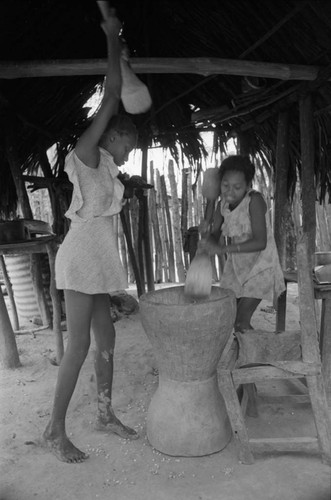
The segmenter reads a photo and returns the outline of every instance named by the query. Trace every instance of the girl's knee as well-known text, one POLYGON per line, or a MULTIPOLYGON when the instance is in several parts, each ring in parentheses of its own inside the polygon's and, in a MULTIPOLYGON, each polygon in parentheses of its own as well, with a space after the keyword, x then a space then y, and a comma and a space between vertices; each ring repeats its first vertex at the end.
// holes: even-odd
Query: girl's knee
POLYGON ((90 338, 85 338, 87 339, 82 339, 78 342, 70 341, 69 339, 68 344, 68 351, 70 351, 73 355, 73 356, 79 360, 85 360, 86 357, 88 353, 90 346, 90 338))

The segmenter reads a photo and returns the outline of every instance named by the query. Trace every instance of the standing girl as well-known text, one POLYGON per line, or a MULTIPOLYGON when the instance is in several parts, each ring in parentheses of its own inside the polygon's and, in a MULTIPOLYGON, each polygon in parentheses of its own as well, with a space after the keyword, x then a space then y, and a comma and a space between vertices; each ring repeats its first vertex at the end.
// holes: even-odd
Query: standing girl
POLYGON ((261 193, 252 189, 252 183, 255 173, 255 168, 247 156, 233 155, 225 159, 222 163, 219 170, 221 199, 216 208, 211 235, 207 240, 202 240, 199 246, 207 249, 212 254, 227 255, 223 273, 220 282, 221 287, 233 290, 237 298, 237 313, 234 327, 236 331, 243 332, 252 328, 251 319, 254 312, 262 299, 272 300, 285 290, 284 280, 274 239, 265 201, 261 193))
POLYGON ((95 364, 98 398, 97 429, 116 433, 122 437, 134 439, 139 437, 134 430, 122 424, 115 415, 112 408, 113 355, 115 340, 115 332, 110 313, 109 293, 115 290, 126 288, 127 284, 117 248, 112 217, 121 211, 124 187, 117 178, 119 166, 124 164, 137 141, 136 128, 129 118, 116 115, 120 99, 122 82, 120 68, 121 42, 119 36, 122 25, 115 15, 110 15, 102 25, 107 38, 108 63, 104 94, 101 105, 92 123, 79 139, 74 150, 67 156, 65 169, 73 186, 72 202, 66 215, 71 221, 70 229, 59 249, 56 260, 56 276, 57 288, 64 289, 68 335, 67 347, 59 369, 52 414, 44 434, 45 442, 59 460, 70 463, 80 462, 87 458, 86 454, 74 446, 67 436, 65 426, 66 413, 82 366, 90 346, 90 329, 94 334, 96 347, 95 364))

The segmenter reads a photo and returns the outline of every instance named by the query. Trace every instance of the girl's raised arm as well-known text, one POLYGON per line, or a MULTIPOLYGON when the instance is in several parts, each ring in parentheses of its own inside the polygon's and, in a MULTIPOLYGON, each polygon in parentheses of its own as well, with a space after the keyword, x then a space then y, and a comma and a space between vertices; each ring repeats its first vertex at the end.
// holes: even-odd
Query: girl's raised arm
POLYGON ((117 113, 120 100, 122 81, 120 66, 120 58, 122 47, 122 43, 120 39, 121 23, 115 14, 114 8, 110 15, 103 21, 102 26, 107 38, 107 49, 108 57, 107 70, 103 96, 101 104, 90 126, 84 132, 76 144, 75 151, 77 155, 83 163, 92 168, 97 168, 99 161, 99 151, 98 146, 100 139, 106 128, 111 117, 117 113))

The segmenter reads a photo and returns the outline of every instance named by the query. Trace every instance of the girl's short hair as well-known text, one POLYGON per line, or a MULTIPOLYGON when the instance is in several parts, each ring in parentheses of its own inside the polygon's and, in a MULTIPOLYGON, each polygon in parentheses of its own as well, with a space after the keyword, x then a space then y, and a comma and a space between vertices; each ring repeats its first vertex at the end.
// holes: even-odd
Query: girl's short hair
POLYGON ((113 115, 108 124, 104 133, 105 134, 109 133, 112 130, 116 131, 120 135, 132 135, 137 136, 138 132, 136 127, 130 117, 124 114, 113 115))
POLYGON ((222 161, 219 171, 220 181, 226 172, 231 171, 241 172, 244 174, 247 185, 251 183, 254 177, 255 173, 255 166, 250 160, 248 156, 238 155, 231 155, 222 161))

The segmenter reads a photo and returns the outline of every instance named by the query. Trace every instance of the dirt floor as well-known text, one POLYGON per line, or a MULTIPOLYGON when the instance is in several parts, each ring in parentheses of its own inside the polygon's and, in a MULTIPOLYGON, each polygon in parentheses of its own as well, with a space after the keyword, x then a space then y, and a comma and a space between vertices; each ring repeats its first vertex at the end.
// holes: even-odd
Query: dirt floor
MULTIPOLYGON (((74 443, 90 455, 88 460, 81 464, 66 464, 59 461, 42 445, 41 435, 49 418, 58 367, 49 362, 54 356, 55 343, 52 332, 48 330, 16 336, 22 367, 15 370, 0 370, 1 463, 0 480, 0 500, 93 500, 252 500, 331 500, 331 469, 322 463, 318 454, 282 454, 270 453, 256 456, 255 465, 239 464, 233 440, 223 451, 213 455, 196 458, 169 457, 151 448, 146 436, 146 415, 149 403, 158 383, 157 371, 152 350, 137 314, 122 318, 116 324, 117 336, 113 398, 113 404, 118 417, 140 433, 140 440, 129 441, 94 430, 93 425, 96 406, 96 395, 93 365, 93 347, 85 363, 68 413, 67 430, 74 443)), ((301 404, 291 407, 286 404, 272 404, 266 399, 259 398, 259 418, 248 418, 249 433, 254 436, 300 435, 315 432, 309 405, 301 404)), ((275 314, 271 304, 263 301, 253 320, 255 328, 275 328, 275 314)), ((298 328, 298 312, 296 287, 291 285, 288 293, 287 328, 298 328)), ((282 387, 273 383, 271 387, 264 386, 258 389, 267 396, 273 390, 282 392, 282 387)))

